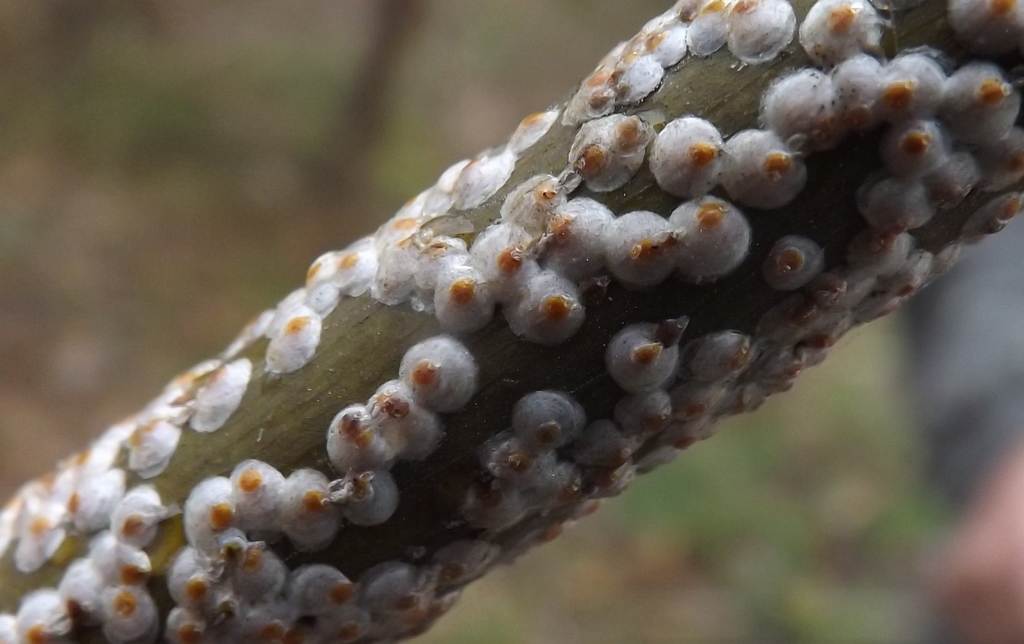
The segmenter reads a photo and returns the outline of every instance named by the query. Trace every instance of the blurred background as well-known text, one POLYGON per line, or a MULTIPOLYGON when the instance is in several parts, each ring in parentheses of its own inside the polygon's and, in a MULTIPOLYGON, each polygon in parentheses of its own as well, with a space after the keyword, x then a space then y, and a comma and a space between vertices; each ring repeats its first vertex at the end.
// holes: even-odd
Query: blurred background
MULTIPOLYGON (((0 3, 0 487, 4 495, 155 395, 169 377, 224 347, 247 320, 301 283, 310 260, 371 230, 451 163, 504 140, 523 116, 560 101, 605 52, 669 5, 667 0, 332 0, 203 2, 196 0, 7 0, 0 3)), ((557 541, 479 583, 423 642, 499 644, 801 642, 914 642, 926 621, 918 563, 945 515, 921 483, 922 458, 908 400, 900 396, 901 346, 897 324, 884 322, 847 337, 833 358, 754 416, 731 422, 722 434, 635 485, 557 541)))

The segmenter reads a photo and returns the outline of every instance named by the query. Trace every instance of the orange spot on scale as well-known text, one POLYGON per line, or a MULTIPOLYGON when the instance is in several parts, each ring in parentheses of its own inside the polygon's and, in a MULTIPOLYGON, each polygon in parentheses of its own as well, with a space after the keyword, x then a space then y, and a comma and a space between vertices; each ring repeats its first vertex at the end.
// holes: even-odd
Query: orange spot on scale
POLYGON ((449 242, 441 240, 437 240, 429 243, 424 251, 427 256, 434 258, 441 258, 447 255, 452 250, 452 246, 449 242))
POLYGON ((832 334, 824 333, 820 333, 811 336, 803 341, 806 345, 814 349, 823 350, 831 347, 838 341, 838 337, 832 334))
POLYGON ((284 335, 295 335, 301 332, 309 326, 312 320, 307 316, 299 316, 291 319, 287 322, 283 330, 284 335))
POLYGON ((885 232, 871 236, 869 246, 873 252, 880 253, 889 250, 893 248, 897 239, 898 233, 892 233, 885 232))
POLYGON ((185 595, 191 600, 197 602, 204 599, 209 589, 209 586, 205 580, 194 578, 185 583, 185 595))
POLYGON ((793 272, 803 267, 805 262, 804 254, 795 248, 786 248, 774 258, 774 267, 776 272, 781 275, 785 275, 793 272))
POLYGON ((854 24, 857 14, 856 9, 849 5, 843 5, 832 10, 829 14, 826 20, 826 28, 834 34, 846 34, 854 24))
POLYGON ((531 127, 540 123, 545 119, 545 112, 537 112, 527 116, 521 121, 520 126, 523 127, 531 127))
POLYGON ((322 262, 318 261, 312 264, 309 268, 307 272, 306 277, 307 282, 314 279, 317 274, 318 274, 322 267, 322 262))
POLYGON ((211 526, 216 530, 225 530, 233 525, 234 519, 234 512, 230 505, 226 503, 220 503, 213 506, 209 512, 209 521, 211 526))
POLYGON ((537 430, 536 438, 539 443, 543 445, 553 445, 561 435, 561 427, 557 422, 551 421, 541 425, 537 430))
POLYGON ((635 244, 631 250, 630 255, 633 260, 644 261, 649 261, 655 259, 658 255, 659 245, 653 239, 647 238, 635 244))
POLYGON ((611 77, 611 72, 604 70, 594 72, 594 73, 587 77, 587 78, 584 82, 584 86, 592 88, 601 86, 607 83, 611 77))
POLYGON ((49 531, 52 527, 51 521, 44 517, 34 517, 30 523, 29 530, 30 535, 38 537, 49 531))
POLYGON ((568 317, 572 308, 571 302, 564 295, 554 295, 546 298, 542 301, 540 308, 541 315, 546 321, 553 322, 561 321, 568 317))
POLYGON ((121 568, 119 576, 121 583, 128 585, 138 585, 146 579, 148 573, 137 566, 133 565, 126 565, 121 568))
POLYGON ((650 261, 656 259, 664 249, 673 247, 677 242, 677 237, 673 234, 666 234, 659 240, 648 238, 643 239, 632 247, 630 253, 631 259, 639 261, 650 261))
POLYGON ((75 514, 79 511, 81 498, 79 493, 76 490, 69 499, 67 506, 68 511, 72 514, 75 514))
POLYGON ((553 240, 560 245, 566 244, 571 238, 571 229, 574 218, 563 215, 556 215, 549 219, 547 226, 548 231, 552 236, 553 240))
POLYGON ((418 227, 418 222, 417 218, 407 217, 393 220, 389 226, 392 230, 399 231, 409 230, 418 227))
POLYGON ((716 13, 722 12, 727 6, 724 0, 714 0, 704 6, 700 11, 701 14, 716 13))
POLYGON ((186 624, 178 628, 177 635, 179 640, 184 644, 198 644, 202 639, 202 632, 195 624, 186 624))
POLYGON ((667 35, 665 31, 659 31, 648 36, 644 42, 644 47, 648 52, 652 52, 663 42, 667 35))
POLYGON ((561 535, 563 531, 563 527, 562 524, 553 524, 544 530, 544 531, 540 536, 540 541, 546 543, 552 541, 561 535))
POLYGON ((302 644, 305 638, 305 634, 304 631, 298 628, 287 629, 283 639, 283 644, 302 644))
POLYGON ((206 383, 207 385, 218 382, 222 380, 226 377, 227 372, 226 367, 222 366, 211 373, 207 379, 206 383))
POLYGON ((998 16, 1005 16, 1010 14, 1016 6, 1016 0, 992 0, 990 6, 992 13, 998 16))
POLYGON ((326 497, 320 490, 307 490, 302 497, 302 503, 305 511, 314 514, 322 514, 326 509, 326 497))
POLYGON ((1005 222, 1015 217, 1021 208, 1022 202, 1020 197, 1013 197, 1004 204, 1003 211, 1000 220, 1005 222))
POLYGON ((896 110, 905 109, 910 103, 913 98, 916 87, 916 82, 911 80, 893 82, 886 86, 882 93, 882 101, 890 108, 896 110))
POLYGON ((529 470, 533 463, 533 459, 526 453, 519 451, 512 451, 507 454, 502 461, 504 466, 509 470, 516 473, 523 473, 529 470))
POLYGON ((450 583, 459 579, 466 574, 467 570, 466 566, 458 563, 447 563, 442 566, 439 575, 442 582, 450 583))
POLYGON ((1012 172, 1019 172, 1024 170, 1024 154, 1020 153, 1016 153, 1010 157, 1007 164, 1007 168, 1012 172))
POLYGON ((842 136, 842 128, 838 118, 834 117, 829 117, 821 120, 812 130, 811 135, 813 140, 824 142, 828 142, 842 136))
POLYGON ((653 432, 661 429, 669 419, 668 415, 656 414, 652 414, 643 418, 643 424, 646 429, 653 432))
POLYGON ((475 489, 476 495, 483 507, 490 508, 495 508, 502 502, 504 497, 499 489, 492 487, 485 487, 477 486, 475 489))
POLYGON ((762 165, 764 171, 769 179, 777 181, 784 175, 789 172, 792 167, 792 155, 782 152, 774 152, 766 155, 762 165))
POLYGON ((607 155, 604 149, 599 145, 595 144, 591 144, 584 147, 574 164, 575 169, 586 179, 590 179, 596 177, 605 167, 607 160, 607 155))
POLYGON ((403 611, 411 610, 417 607, 419 603, 419 596, 410 593, 403 596, 396 600, 393 606, 396 610, 403 611))
POLYGON ((46 628, 42 624, 37 624, 28 629, 25 637, 27 644, 47 644, 50 639, 47 634, 46 628))
POLYGON ((740 0, 734 4, 731 13, 741 15, 749 13, 756 9, 759 3, 758 0, 740 0))
POLYGON ((748 362, 751 354, 749 345, 743 345, 734 352, 730 362, 733 369, 736 370, 742 369, 748 362))
POLYGON ((377 395, 376 402, 381 411, 391 418, 403 418, 408 415, 410 408, 409 403, 397 396, 385 392, 377 395))
POLYGON ((347 253, 338 259, 338 267, 342 270, 349 270, 358 264, 360 257, 359 253, 347 253))
POLYGON ((242 560, 242 568, 245 572, 250 573, 256 572, 262 566, 263 560, 263 549, 260 547, 251 547, 246 550, 242 560))
POLYGON ((900 144, 900 149, 908 155, 919 156, 927 152, 930 147, 932 138, 929 134, 922 132, 910 132, 901 139, 900 144))
POLYGON ((644 139, 640 125, 641 121, 636 117, 631 117, 620 123, 616 130, 616 136, 619 147, 626 152, 630 152, 634 151, 644 143, 644 139))
POLYGON ((846 112, 844 120, 850 126, 856 128, 864 127, 872 121, 873 117, 871 110, 868 106, 862 105, 853 108, 846 112))
POLYGON ((663 348, 660 343, 649 343, 636 348, 632 353, 631 359, 634 364, 642 366, 647 366, 651 364, 661 355, 663 348))
POLYGON ((191 372, 185 372, 176 376, 172 381, 172 382, 175 387, 186 387, 197 379, 198 375, 191 372))
POLYGON ((719 148, 712 144, 704 142, 699 142, 691 145, 688 150, 688 156, 691 163, 697 167, 705 167, 714 161, 717 157, 719 153, 719 148))
POLYGON ((123 617, 130 617, 135 611, 137 607, 137 602, 133 594, 127 591, 121 591, 114 596, 112 604, 112 609, 119 615, 123 617))
POLYGON ((372 440, 372 432, 364 428, 357 415, 348 415, 344 417, 339 425, 338 431, 341 436, 358 448, 364 449, 370 445, 372 440))
POLYGON ((285 631, 281 624, 274 622, 275 623, 268 624, 261 629, 258 636, 261 641, 266 642, 275 642, 280 641, 284 638, 285 631))
POLYGON ((125 518, 122 524, 122 533, 127 536, 132 537, 138 536, 146 528, 146 523, 142 516, 138 514, 132 514, 125 518))
POLYGON ((156 421, 152 421, 133 430, 129 438, 129 443, 131 447, 140 447, 148 434, 153 431, 156 421))
POLYGON ((261 474, 257 470, 249 468, 245 470, 239 475, 238 484, 239 489, 248 494, 258 491, 262 487, 263 483, 261 474))
POLYGON ((355 591, 354 585, 346 582, 344 583, 340 583, 334 586, 329 595, 330 602, 337 605, 344 604, 351 600, 355 591))
POLYGON ((350 413, 342 417, 341 421, 339 424, 339 433, 347 437, 351 437, 357 435, 363 431, 363 426, 358 414, 350 413))
POLYGON ((680 450, 684 450, 690 447, 698 441, 697 437, 689 436, 681 438, 672 443, 672 447, 680 450))
POLYGON ((449 296, 454 303, 461 305, 466 305, 470 303, 475 299, 476 289, 476 282, 470 278, 464 277, 454 280, 449 288, 449 296))
POLYGON ((437 366, 433 363, 427 360, 420 360, 414 367, 411 374, 412 383, 417 386, 425 387, 434 384, 437 378, 437 366))
MULTIPOLYGON (((66 610, 73 623, 78 624, 82 623, 87 615, 82 605, 77 601, 73 599, 68 599, 65 603, 66 610)), ((16 644, 15 641, 4 640, 0 639, 0 644, 16 644)))
POLYGON ((621 474, 617 469, 605 469, 596 477, 594 482, 596 486, 602 489, 607 489, 613 487, 619 480, 621 478, 621 474))
POLYGON ((700 415, 704 413, 708 410, 707 404, 700 402, 693 402, 683 408, 683 418, 692 418, 700 415))
POLYGON ((1012 91, 1009 85, 996 78, 985 79, 980 85, 977 92, 977 96, 980 103, 986 106, 999 106, 1003 101, 1012 91))
POLYGON ((577 475, 573 480, 561 489, 556 497, 558 501, 563 503, 575 500, 579 495, 582 488, 582 479, 577 475))
POLYGON ((343 644, 346 644, 354 641, 363 635, 362 627, 357 623, 353 622, 349 622, 339 626, 335 633, 337 641, 343 644))
POLYGON ((48 490, 51 490, 56 480, 56 472, 48 472, 36 480, 48 490))
POLYGON ((724 219, 726 211, 724 205, 720 202, 709 202, 700 205, 695 215, 695 219, 702 230, 708 230, 713 229, 720 225, 724 219))
POLYGON ((369 429, 364 429, 359 421, 347 420, 342 420, 341 425, 338 426, 338 433, 345 437, 346 440, 361 449, 365 449, 370 446, 373 436, 369 429))
POLYGON ((351 482, 352 496, 353 499, 360 500, 365 499, 372 489, 370 483, 371 479, 361 475, 353 478, 351 482))
POLYGON ((499 255, 497 259, 497 266, 500 272, 506 275, 510 275, 516 272, 521 268, 523 263, 524 249, 519 245, 505 248, 499 255))
POLYGON ((591 109, 597 110, 602 109, 608 105, 615 97, 615 93, 609 88, 605 88, 600 90, 594 90, 587 102, 591 109))

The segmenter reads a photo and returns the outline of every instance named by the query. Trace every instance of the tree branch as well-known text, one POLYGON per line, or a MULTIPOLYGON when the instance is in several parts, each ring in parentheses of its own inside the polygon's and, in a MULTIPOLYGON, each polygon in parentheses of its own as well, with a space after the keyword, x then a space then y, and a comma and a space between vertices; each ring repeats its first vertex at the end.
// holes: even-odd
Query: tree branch
MULTIPOLYGON (((866 225, 858 209, 858 192, 882 170, 879 150, 886 128, 850 135, 834 149, 814 152, 815 141, 788 139, 788 163, 808 162, 806 186, 783 206, 763 210, 741 202, 752 232, 749 253, 737 269, 714 281, 688 282, 673 277, 639 289, 612 264, 613 250, 592 261, 611 263, 612 280, 581 278, 586 321, 567 341, 554 341, 567 310, 526 309, 546 315, 539 331, 524 331, 518 312, 529 303, 531 281, 501 296, 503 314, 476 331, 458 335, 480 370, 468 404, 439 415, 445 429, 439 443, 422 459, 411 456, 411 419, 395 434, 380 417, 379 436, 399 457, 391 469, 400 499, 395 513, 377 525, 346 524, 327 549, 302 553, 286 538, 272 547, 290 569, 312 562, 329 563, 362 586, 352 601, 370 614, 363 641, 384 641, 421 632, 449 605, 454 593, 478 571, 453 576, 434 556, 461 540, 485 544, 499 556, 478 558, 483 570, 554 536, 560 523, 588 511, 594 499, 616 493, 634 476, 710 434, 716 418, 756 407, 764 396, 786 388, 797 370, 817 363, 846 328, 897 306, 933 272, 915 273, 915 261, 932 255, 900 256, 890 267, 878 267, 903 238, 887 219, 865 246, 866 225), (639 417, 615 411, 627 384, 610 374, 605 351, 612 337, 630 325, 678 320, 685 315, 681 384, 672 389, 672 413, 630 434, 639 417), (544 390, 565 391, 584 408, 588 421, 615 418, 631 446, 621 463, 583 458, 580 439, 549 449, 524 447, 490 469, 485 466, 496 437, 513 423, 513 409, 527 394, 544 390), (779 292, 767 286, 761 270, 777 240, 790 234, 810 238, 823 248, 825 264, 836 278, 847 277, 850 303, 825 311, 829 288, 779 292), (721 382, 698 384, 690 341, 728 329, 752 337, 749 348, 729 356, 735 365, 721 382), (521 457, 553 464, 548 477, 568 476, 544 502, 498 519, 516 488, 501 478, 522 464, 521 457), (382 564, 411 563, 418 580, 381 590, 382 564), (772 374, 766 356, 782 351, 791 362, 784 377, 772 374), (397 603, 383 607, 374 602, 394 591, 397 603)), ((539 174, 557 177, 526 196, 556 203, 550 212, 538 201, 542 230, 512 260, 549 262, 560 198, 592 198, 619 216, 641 210, 669 216, 683 201, 661 189, 647 162, 630 173, 621 187, 595 192, 606 163, 619 163, 629 155, 611 148, 580 148, 581 120, 572 115, 607 106, 575 97, 537 142, 515 156, 512 173, 481 205, 461 210, 447 203, 407 229, 403 212, 378 232, 380 261, 371 293, 342 297, 324 319, 308 360, 299 344, 309 319, 298 325, 295 305, 281 304, 282 322, 245 344, 229 360, 250 359, 253 368, 240 403, 216 432, 198 434, 187 422, 228 357, 186 379, 165 420, 183 429, 165 470, 148 480, 128 470, 127 489, 151 483, 165 506, 185 507, 186 513, 159 517, 157 535, 145 548, 153 569, 146 587, 164 618, 175 603, 166 590, 168 567, 187 541, 201 549, 186 501, 204 478, 229 475, 244 459, 259 459, 286 475, 310 467, 339 479, 356 471, 334 471, 324 441, 340 410, 374 399, 381 384, 398 378, 403 357, 413 345, 447 331, 435 315, 410 307, 408 294, 391 299, 391 279, 407 287, 439 270, 431 258, 465 240, 471 248, 500 224, 530 232, 532 209, 513 207, 517 192, 539 174), (419 257, 402 264, 405 250, 419 257), (389 234, 402 241, 381 242, 389 234)), ((711 122, 727 140, 741 130, 758 127, 763 97, 774 81, 790 72, 815 66, 796 40, 765 64, 740 64, 726 47, 707 58, 690 57, 670 67, 651 94, 618 106, 617 113, 642 116, 643 121, 615 121, 640 130, 616 130, 619 140, 665 132, 662 123, 692 113, 711 122)), ((26 500, 57 493, 59 477, 20 493, 25 507, 0 516, 16 521, 16 538, 0 559, 0 609, 16 614, 30 590, 58 586, 70 562, 88 556, 89 534, 69 530, 58 548, 39 568, 20 573, 15 553, 25 540, 53 534, 26 500)), ((917 249, 937 254, 966 237, 994 230, 1017 211, 992 213, 992 199, 1017 206, 1018 175, 1011 184, 989 192, 973 181, 962 200, 946 195, 931 221, 911 231, 917 249)), ((961 64, 973 58, 951 34, 943 1, 930 0, 898 14, 898 46, 904 51, 927 44, 961 64)), ((292 601, 275 596, 198 616, 213 637, 239 632, 264 607, 292 601)), ((621 67, 604 77, 599 69, 584 86, 621 95, 635 89, 627 75, 629 56, 621 51, 604 64, 621 67)), ((676 229, 638 241, 626 263, 689 241, 676 229)), ((269 639, 314 632, 329 619, 291 613, 269 639)), ((130 469, 129 454, 153 427, 134 419, 114 466, 130 469)), ((235 594, 245 591, 222 576, 236 564, 230 549, 214 555, 207 572, 235 594)), ((663 325, 653 335, 649 345, 670 356, 676 337, 663 325)), ((100 637, 78 615, 72 634, 80 638, 100 637)), ((422 199, 452 200, 452 190, 442 182, 422 199)), ((744 0, 746 9, 731 8, 735 20, 762 5, 744 0)), ((796 0, 796 17, 803 22, 812 2, 796 0)), ((895 56, 895 34, 890 31, 885 44, 895 56)), ((381 409, 397 401, 376 399, 378 417, 381 409)), ((766 197, 755 193, 733 201, 756 201, 766 197)), ((635 45, 656 47, 649 34, 635 45)), ((975 144, 963 148, 984 157, 975 144)), ((473 556, 459 562, 472 569, 473 556)))

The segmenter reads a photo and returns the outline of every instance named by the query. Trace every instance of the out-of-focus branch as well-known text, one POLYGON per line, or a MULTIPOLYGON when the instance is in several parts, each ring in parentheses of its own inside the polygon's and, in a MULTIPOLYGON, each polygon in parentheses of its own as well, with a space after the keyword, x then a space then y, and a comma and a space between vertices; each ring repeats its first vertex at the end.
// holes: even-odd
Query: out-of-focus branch
POLYGON ((379 0, 373 3, 369 40, 355 79, 339 103, 332 131, 323 149, 331 152, 310 172, 317 193, 329 203, 354 186, 364 186, 367 171, 366 164, 361 161, 368 158, 385 124, 381 115, 387 112, 387 100, 405 53, 427 8, 425 0, 379 0))

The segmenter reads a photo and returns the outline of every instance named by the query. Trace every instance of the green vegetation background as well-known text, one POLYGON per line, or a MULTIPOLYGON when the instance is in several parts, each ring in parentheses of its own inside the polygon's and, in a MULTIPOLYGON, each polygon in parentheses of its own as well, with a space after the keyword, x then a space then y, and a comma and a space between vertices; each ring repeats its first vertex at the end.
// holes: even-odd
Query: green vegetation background
MULTIPOLYGON (((611 46, 668 6, 668 0, 345 0, 201 2, 197 0, 13 0, 0 4, 0 487, 5 494, 154 395, 170 376, 222 348, 249 318, 299 285, 312 258, 368 232, 453 162, 504 140, 523 116, 557 102, 611 46)), ((845 340, 832 360, 753 416, 740 419, 672 465, 652 474, 553 543, 479 583, 424 642, 439 644, 709 643, 726 642, 914 642, 927 618, 920 580, 943 513, 921 483, 921 450, 901 375, 901 344, 897 324, 883 323, 845 340)))

